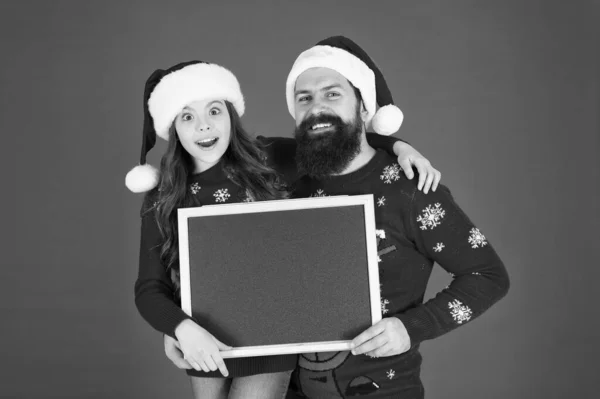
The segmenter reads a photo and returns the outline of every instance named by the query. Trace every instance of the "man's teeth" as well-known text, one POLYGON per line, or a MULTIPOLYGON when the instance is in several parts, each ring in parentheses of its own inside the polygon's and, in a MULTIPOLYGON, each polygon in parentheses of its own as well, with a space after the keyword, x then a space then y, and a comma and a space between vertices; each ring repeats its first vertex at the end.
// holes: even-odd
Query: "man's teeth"
POLYGON ((318 129, 321 128, 331 127, 331 123, 320 123, 312 126, 312 130, 318 129))

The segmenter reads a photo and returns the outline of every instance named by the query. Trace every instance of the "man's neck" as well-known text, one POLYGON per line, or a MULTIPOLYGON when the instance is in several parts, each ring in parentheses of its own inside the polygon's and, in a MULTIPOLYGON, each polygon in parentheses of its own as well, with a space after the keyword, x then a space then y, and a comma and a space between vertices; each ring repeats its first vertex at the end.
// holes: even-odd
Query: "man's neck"
POLYGON ((376 154, 376 150, 368 144, 365 133, 363 132, 359 154, 349 163, 343 171, 336 175, 343 175, 351 173, 361 168, 369 162, 376 154))

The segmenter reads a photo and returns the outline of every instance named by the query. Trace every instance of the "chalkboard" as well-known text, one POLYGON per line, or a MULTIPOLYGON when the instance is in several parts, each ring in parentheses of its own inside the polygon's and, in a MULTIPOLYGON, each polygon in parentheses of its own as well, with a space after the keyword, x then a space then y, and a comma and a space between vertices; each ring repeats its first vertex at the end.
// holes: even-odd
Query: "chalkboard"
POLYGON ((348 350, 351 339, 381 319, 380 294, 373 199, 372 195, 357 195, 216 205, 179 209, 178 218, 182 308, 218 339, 235 348, 221 353, 224 358, 281 354, 348 350))

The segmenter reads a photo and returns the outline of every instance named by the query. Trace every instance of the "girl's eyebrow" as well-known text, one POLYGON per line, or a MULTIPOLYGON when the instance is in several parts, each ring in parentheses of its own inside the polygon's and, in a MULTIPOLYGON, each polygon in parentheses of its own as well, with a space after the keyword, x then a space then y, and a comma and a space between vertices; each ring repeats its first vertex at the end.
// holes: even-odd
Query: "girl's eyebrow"
MULTIPOLYGON (((223 105, 223 102, 220 100, 214 100, 209 103, 208 103, 206 107, 209 107, 216 103, 216 104, 223 105)), ((183 107, 182 111, 192 111, 193 109, 186 105, 186 106, 183 107)))

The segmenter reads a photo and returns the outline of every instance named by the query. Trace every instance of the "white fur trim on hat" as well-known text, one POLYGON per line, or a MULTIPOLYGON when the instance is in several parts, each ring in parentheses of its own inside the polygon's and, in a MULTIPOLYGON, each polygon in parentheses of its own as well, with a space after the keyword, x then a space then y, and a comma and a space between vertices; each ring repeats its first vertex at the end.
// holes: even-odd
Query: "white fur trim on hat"
POLYGON ((289 112, 294 118, 295 98, 294 94, 296 81, 299 75, 308 69, 319 67, 329 68, 341 74, 353 84, 360 91, 367 113, 367 123, 372 118, 376 111, 376 93, 375 76, 372 70, 361 60, 349 52, 332 46, 317 45, 301 53, 296 60, 288 76, 286 84, 286 98, 289 112))
POLYGON ((148 191, 157 186, 159 179, 159 171, 153 166, 149 164, 145 164, 136 166, 127 173, 125 181, 126 187, 131 191, 135 193, 140 193, 148 191))
POLYGON ((226 100, 231 102, 240 116, 244 115, 245 107, 244 99, 239 84, 234 74, 224 67, 214 64, 199 63, 190 65, 164 76, 153 90, 148 101, 148 107, 154 121, 154 127, 157 135, 168 141, 168 131, 178 113, 188 104, 194 101, 216 99, 226 100))
POLYGON ((403 121, 403 113, 398 107, 392 104, 389 104, 379 108, 371 122, 372 127, 375 132, 384 135, 390 135, 398 131, 403 121))

